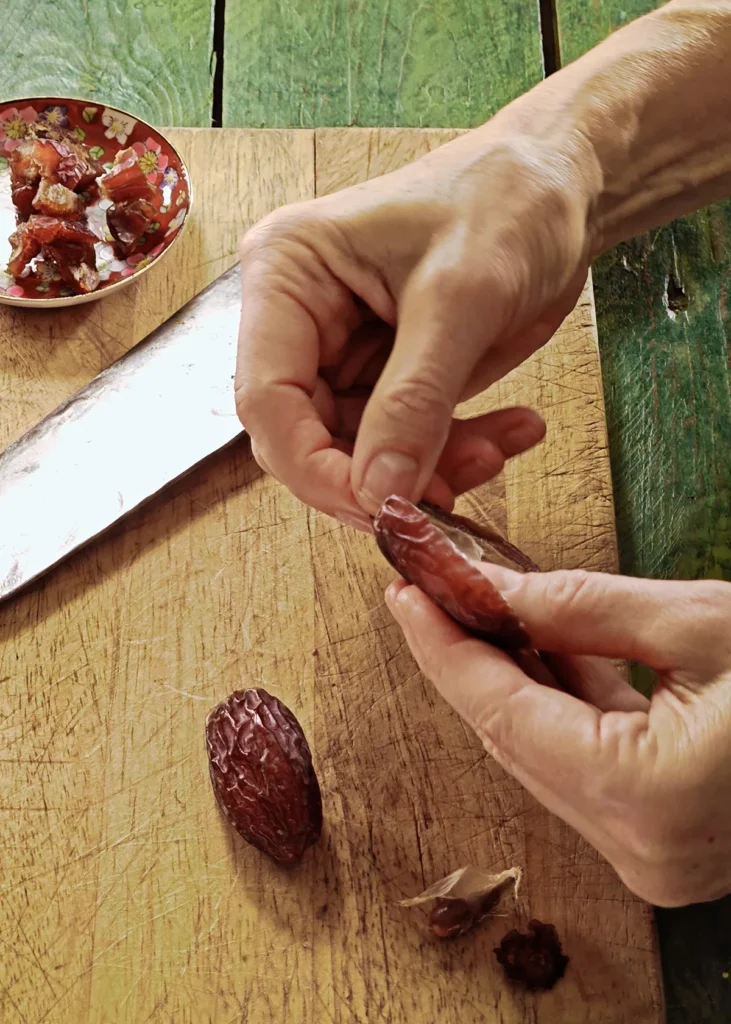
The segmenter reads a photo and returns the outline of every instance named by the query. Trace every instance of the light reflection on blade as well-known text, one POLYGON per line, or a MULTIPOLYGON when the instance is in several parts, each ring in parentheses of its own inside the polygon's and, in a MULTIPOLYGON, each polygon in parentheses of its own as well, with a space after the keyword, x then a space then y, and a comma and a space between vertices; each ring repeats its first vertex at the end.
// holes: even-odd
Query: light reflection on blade
POLYGON ((0 599, 8 597, 201 461, 243 433, 235 412, 233 384, 241 293, 239 268, 235 266, 127 353, 0 455, 0 599))

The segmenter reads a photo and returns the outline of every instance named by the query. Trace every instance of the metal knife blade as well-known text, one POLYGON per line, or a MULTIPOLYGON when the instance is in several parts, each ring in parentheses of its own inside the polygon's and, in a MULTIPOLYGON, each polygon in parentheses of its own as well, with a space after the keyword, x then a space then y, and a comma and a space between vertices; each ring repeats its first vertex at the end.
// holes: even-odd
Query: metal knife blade
POLYGON ((0 600, 7 598, 201 461, 243 433, 235 412, 233 384, 240 303, 240 272, 238 266, 229 270, 132 349, 0 454, 0 600))

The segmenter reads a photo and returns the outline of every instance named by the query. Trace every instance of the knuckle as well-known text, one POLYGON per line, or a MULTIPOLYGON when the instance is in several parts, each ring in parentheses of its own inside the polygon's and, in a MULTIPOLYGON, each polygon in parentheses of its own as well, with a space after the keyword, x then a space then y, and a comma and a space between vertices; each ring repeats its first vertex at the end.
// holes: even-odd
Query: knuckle
POLYGON ((595 582, 592 574, 584 570, 577 569, 556 571, 546 575, 545 584, 545 602, 551 606, 558 606, 569 613, 575 608, 592 598, 595 587, 595 582))
POLYGON ((441 386, 428 376, 422 375, 395 383, 383 394, 382 405, 386 417, 400 424, 418 422, 421 428, 433 423, 437 431, 441 433, 444 422, 451 418, 453 411, 452 404, 441 386))
POLYGON ((486 232, 474 224, 460 224, 433 251, 425 267, 418 294, 434 296, 438 301, 438 307, 451 317, 454 311, 467 310, 483 310, 488 296, 491 317, 503 322, 515 317, 522 295, 529 285, 530 274, 520 246, 501 238, 498 244, 490 244, 488 261, 484 257, 486 232))
MULTIPOLYGON (((449 261, 442 261, 429 268, 425 276, 425 289, 440 297, 442 307, 447 309, 456 307, 471 296, 475 288, 474 271, 470 270, 471 262, 464 251, 455 251, 455 243, 450 239, 449 248, 449 261)), ((462 250, 464 246, 460 245, 458 249, 462 250)))
POLYGON ((244 234, 239 243, 238 248, 241 263, 245 265, 260 257, 262 253, 290 239, 302 230, 308 219, 305 209, 307 203, 294 203, 279 208, 269 214, 255 224, 244 234))
POLYGON ((264 389, 254 381, 244 378, 242 382, 237 384, 235 390, 235 405, 238 418, 251 437, 257 425, 262 407, 266 408, 267 401, 264 389))

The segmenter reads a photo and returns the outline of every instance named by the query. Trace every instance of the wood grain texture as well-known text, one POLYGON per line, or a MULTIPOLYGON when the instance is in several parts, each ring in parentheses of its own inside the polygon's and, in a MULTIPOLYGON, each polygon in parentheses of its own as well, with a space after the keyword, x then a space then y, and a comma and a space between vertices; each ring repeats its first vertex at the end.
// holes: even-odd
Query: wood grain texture
POLYGON ((224 123, 233 126, 292 126, 315 127, 339 125, 472 126, 483 121, 503 105, 541 79, 542 67, 538 10, 536 0, 317 0, 294 0, 285 4, 272 0, 226 0, 224 87, 224 123))
POLYGON ((72 95, 122 107, 156 125, 211 125, 213 20, 214 0, 178 0, 173 4, 160 0, 137 0, 133 3, 113 0, 4 0, 2 7, 4 30, 0 36, 0 99, 37 95, 72 95))
MULTIPOLYGON (((89 549, 48 579, 47 584, 3 609, 0 636, 3 748, 0 763, 2 961, 0 965, 0 1019, 9 1024, 40 1020, 77 1024, 139 1024, 142 1020, 228 1021, 246 995, 246 974, 217 1002, 218 980, 228 942, 236 948, 235 974, 248 953, 256 966, 263 950, 242 927, 239 909, 256 889, 255 878, 238 885, 232 847, 217 821, 206 776, 202 723, 206 707, 241 680, 245 669, 265 675, 266 652, 257 650, 256 624, 272 613, 295 628, 303 606, 295 584, 276 591, 282 609, 247 599, 260 573, 288 572, 287 544, 252 549, 244 536, 262 514, 271 518, 272 536, 284 530, 289 508, 284 493, 255 497, 243 520, 225 497, 247 486, 254 472, 243 453, 231 452, 188 485, 130 521, 116 536, 89 549), (204 839, 214 829, 218 840, 209 848, 204 839)), ((226 133, 179 131, 173 135, 191 169, 197 193, 191 233, 166 260, 129 289, 77 311, 43 314, 4 307, 0 319, 1 444, 22 432, 234 262, 235 243, 242 230, 276 206, 312 195, 314 184, 313 141, 309 132, 226 133)), ((278 949, 276 929, 267 941, 278 949)))
MULTIPOLYGON (((731 445, 731 398, 729 386, 729 343, 731 332, 728 292, 731 269, 731 204, 727 201, 622 246, 600 259, 593 270, 618 520, 620 559, 623 570, 636 575, 687 578, 717 577, 731 581, 731 494, 727 458, 731 445)), ((731 1019, 731 987, 727 978, 731 961, 731 897, 712 905, 656 912, 669 1024, 724 1024, 731 1019)), ((575 59, 621 25, 659 5, 645 0, 598 0, 589 6, 581 0, 556 0, 563 62, 575 59)), ((635 682, 643 689, 652 682, 636 671, 635 682)))
MULTIPOLYGON (((315 513, 256 470, 242 443, 218 455, 9 605, 0 620, 0 720, 2 724, 0 930, 4 952, 0 975, 2 1020, 76 1024, 138 1024, 147 1020, 194 1024, 436 1021, 446 1024, 660 1024, 660 1001, 650 911, 625 891, 605 862, 502 772, 419 674, 382 600, 392 572, 369 539, 315 513), (326 825, 322 839, 292 871, 279 868, 233 835, 219 814, 207 776, 203 726, 209 707, 243 685, 262 685, 294 709, 310 739, 323 791, 326 825), (517 862, 527 871, 519 902, 462 941, 444 944, 426 937, 422 913, 400 909, 396 902, 467 861, 498 869, 517 862), (533 915, 556 923, 571 959, 568 975, 552 992, 535 999, 507 987, 491 953, 503 932, 533 915)), ((151 272, 125 295, 126 315, 111 312, 112 297, 88 308, 90 317, 110 317, 113 346, 76 320, 58 319, 44 336, 35 317, 3 309, 4 336, 24 343, 11 355, 0 345, 6 382, 0 417, 7 438, 146 330, 230 262, 234 234, 273 205, 348 184, 410 160, 441 141, 436 132, 317 132, 313 133, 176 133, 199 186, 198 231, 180 243, 179 268, 151 272), (56 345, 68 353, 41 374, 56 345), (226 147, 227 163, 210 159, 218 145, 226 147)), ((545 563, 615 567, 611 497, 595 336, 589 290, 555 344, 501 384, 492 401, 528 400, 542 410, 564 450, 560 474, 535 454, 516 461, 504 480, 471 496, 464 508, 510 526, 510 535, 545 563)))
POLYGON ((716 577, 731 581, 731 490, 728 473, 728 453, 731 447, 731 397, 728 359, 731 319, 726 303, 731 265, 731 203, 701 212, 620 247, 598 262, 595 272, 599 294, 598 309, 603 368, 606 379, 623 569, 638 575, 684 578, 716 577))

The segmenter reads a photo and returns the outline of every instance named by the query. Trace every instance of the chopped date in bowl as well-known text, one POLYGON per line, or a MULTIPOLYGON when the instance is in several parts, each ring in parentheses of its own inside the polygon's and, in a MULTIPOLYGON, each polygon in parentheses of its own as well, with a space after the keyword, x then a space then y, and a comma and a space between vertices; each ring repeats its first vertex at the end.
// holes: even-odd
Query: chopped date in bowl
POLYGON ((0 301, 77 299, 135 277, 170 247, 183 228, 191 204, 190 183, 186 167, 170 141, 150 125, 122 112, 87 100, 50 98, 0 102, 0 301), (40 244, 26 226, 34 217, 51 218, 62 224, 75 223, 94 236, 92 259, 84 241, 81 249, 46 239, 40 244), (3 125, 10 125, 13 130, 4 132, 3 125))
POLYGON ((87 211, 100 195, 112 203, 107 212, 107 223, 120 259, 127 259, 150 245, 149 230, 158 213, 152 202, 157 191, 142 171, 137 152, 130 147, 117 153, 110 169, 105 173, 84 146, 70 139, 31 137, 11 151, 9 162, 13 203, 16 209, 17 227, 10 239, 12 251, 7 271, 15 278, 20 277, 32 261, 42 260, 53 268, 73 292, 85 294, 95 290, 100 283, 94 247, 101 239, 88 228, 87 211))

